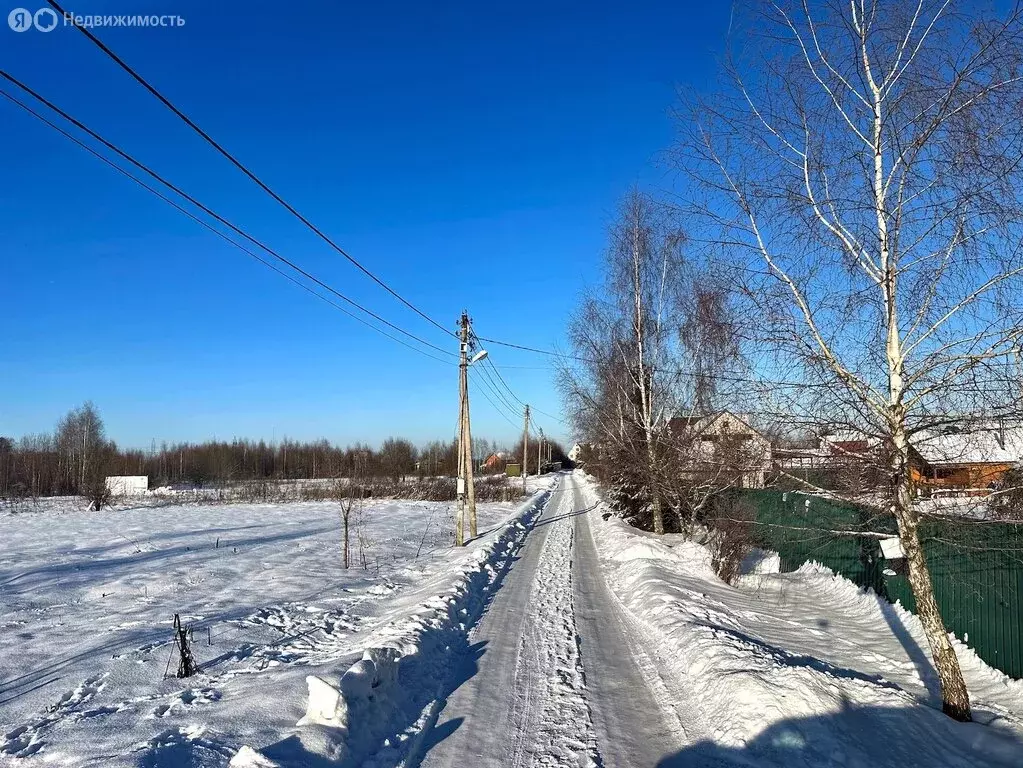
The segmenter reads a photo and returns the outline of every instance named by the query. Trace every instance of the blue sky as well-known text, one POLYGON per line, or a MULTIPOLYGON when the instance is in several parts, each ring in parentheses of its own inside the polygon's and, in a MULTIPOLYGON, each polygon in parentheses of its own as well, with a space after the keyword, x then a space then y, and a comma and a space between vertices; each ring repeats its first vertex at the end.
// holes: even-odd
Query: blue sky
MULTIPOLYGON (((94 0, 65 6, 76 13, 177 13, 187 20, 181 29, 98 28, 97 35, 356 258, 427 313, 454 327, 461 309, 469 309, 478 334, 546 348, 555 347, 582 288, 596 280, 606 229, 619 198, 633 185, 668 186, 669 172, 657 162, 675 131, 669 116, 678 84, 702 88, 722 51, 728 19, 727 3, 434 4, 413 2, 287 5, 94 0)), ((377 442, 394 433, 419 441, 452 435, 457 414, 457 370, 402 348, 303 292, 143 191, 9 103, 0 99, 0 296, 0 436, 49 430, 62 413, 88 398, 98 404, 111 436, 123 445, 242 436, 377 442)), ((342 292, 436 344, 456 345, 376 286, 280 208, 71 27, 19 34, 0 26, 0 66, 342 292)), ((510 367, 501 371, 517 395, 553 415, 562 411, 550 370, 510 367)), ((508 442, 516 430, 474 389, 473 434, 508 442)), ((499 366, 543 366, 546 358, 493 346, 490 355, 499 366)), ((539 425, 567 441, 566 427, 538 414, 539 425)))

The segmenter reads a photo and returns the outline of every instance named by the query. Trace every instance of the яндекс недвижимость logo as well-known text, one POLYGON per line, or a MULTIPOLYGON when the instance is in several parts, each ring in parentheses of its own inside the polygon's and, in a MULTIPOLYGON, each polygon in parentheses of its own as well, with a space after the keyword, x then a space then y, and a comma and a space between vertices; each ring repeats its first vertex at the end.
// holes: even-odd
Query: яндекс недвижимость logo
POLYGON ((120 27, 165 28, 182 27, 185 23, 185 18, 177 14, 90 14, 82 15, 64 11, 63 18, 54 10, 48 7, 43 7, 33 13, 27 9, 18 7, 8 13, 8 25, 14 32, 25 32, 33 28, 42 32, 53 31, 63 19, 63 26, 73 26, 85 28, 98 27, 120 27))
POLYGON ((24 8, 15 8, 8 14, 8 23, 10 28, 17 32, 24 32, 34 27, 39 31, 48 32, 56 28, 58 21, 58 14, 50 8, 42 8, 34 13, 24 8))

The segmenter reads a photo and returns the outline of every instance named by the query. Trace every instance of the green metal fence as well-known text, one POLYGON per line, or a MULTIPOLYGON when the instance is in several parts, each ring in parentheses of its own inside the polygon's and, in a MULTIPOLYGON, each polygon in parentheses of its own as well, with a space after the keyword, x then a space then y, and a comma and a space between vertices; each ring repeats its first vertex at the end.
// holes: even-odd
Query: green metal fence
MULTIPOLYGON (((1023 678, 1023 525, 928 520, 920 528, 938 602, 947 627, 977 652, 985 662, 1015 678, 1023 678)), ((743 494, 756 508, 755 536, 758 546, 779 552, 782 570, 788 572, 813 559, 893 602, 900 601, 908 610, 915 610, 915 603, 905 575, 893 574, 881 554, 878 537, 850 534, 856 530, 895 534, 895 524, 890 515, 792 492, 748 491, 743 494)))

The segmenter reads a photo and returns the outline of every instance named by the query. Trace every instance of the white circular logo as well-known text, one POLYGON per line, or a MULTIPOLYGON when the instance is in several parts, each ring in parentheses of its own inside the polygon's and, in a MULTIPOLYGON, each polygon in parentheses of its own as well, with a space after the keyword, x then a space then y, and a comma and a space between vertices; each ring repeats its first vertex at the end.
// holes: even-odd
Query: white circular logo
POLYGON ((10 28, 17 32, 24 32, 31 28, 33 24, 33 14, 25 8, 15 8, 8 14, 8 23, 10 28))
POLYGON ((49 32, 56 28, 58 20, 57 14, 50 8, 43 7, 34 14, 34 24, 37 29, 42 32, 49 32))

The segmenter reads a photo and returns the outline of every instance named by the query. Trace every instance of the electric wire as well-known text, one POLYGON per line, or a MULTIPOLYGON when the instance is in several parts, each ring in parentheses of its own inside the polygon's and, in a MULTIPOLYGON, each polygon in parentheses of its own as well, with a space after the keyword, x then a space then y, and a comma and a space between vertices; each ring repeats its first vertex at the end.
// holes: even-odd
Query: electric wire
MULTIPOLYGON (((807 389, 818 388, 828 388, 832 386, 826 382, 796 381, 771 379, 767 377, 755 378, 749 375, 729 372, 722 373, 708 372, 697 373, 692 371, 675 371, 671 374, 682 378, 697 378, 735 384, 769 385, 773 387, 781 387, 807 389)), ((602 361, 582 356, 568 354, 484 337, 476 335, 475 339, 481 343, 494 344, 556 358, 600 365, 602 361)), ((501 366, 506 369, 516 366, 501 366)), ((553 369, 552 366, 543 366, 548 369, 553 369)), ((555 418, 549 414, 543 414, 555 418)))
MULTIPOLYGON (((492 359, 488 358, 482 362, 489 364, 491 368, 504 388, 514 400, 524 407, 527 404, 515 394, 498 368, 494 363, 492 359)), ((559 423, 567 425, 567 421, 559 417, 544 411, 534 406, 533 410, 559 423)), ((472 332, 474 340, 481 343, 487 340, 480 337, 472 332)))
MULTIPOLYGON (((517 417, 519 415, 517 409, 512 405, 502 396, 500 392, 486 376, 486 370, 480 367, 470 366, 469 370, 475 374, 474 381, 482 387, 485 386, 498 402, 496 402, 488 396, 488 399, 495 408, 499 410, 506 419, 510 421, 508 415, 509 413, 517 417)), ((480 390, 486 394, 486 390, 480 390)))
POLYGON ((205 213, 286 265, 320 287, 390 328, 430 348, 447 355, 456 356, 453 352, 442 348, 394 324, 345 295, 278 253, 273 249, 211 209, 87 126, 27 85, 5 71, 0 70, 0 76, 34 98, 146 174, 187 200, 205 213))
POLYGON ((409 344, 403 340, 386 332, 315 290, 228 236, 156 189, 117 165, 109 159, 14 96, 0 88, 0 95, 51 128, 119 173, 225 241, 312 295, 373 330, 405 347, 446 365, 455 365, 452 361, 445 360, 409 344))
POLYGON ((510 412, 514 413, 521 412, 521 409, 517 406, 504 395, 489 372, 486 367, 480 367, 479 371, 479 375, 483 377, 488 383, 494 393, 504 404, 510 412))
MULTIPOLYGON (((501 384, 514 401, 518 402, 524 408, 527 404, 516 395, 495 365, 492 359, 488 357, 482 362, 489 365, 496 375, 501 384)), ((476 335, 474 331, 471 331, 473 339, 478 343, 482 343, 482 339, 476 335)), ((488 379, 490 377, 487 371, 488 379)), ((496 388, 496 381, 494 383, 496 388)))
POLYGON ((348 253, 264 182, 213 138, 89 30, 75 21, 55 0, 48 0, 49 5, 66 19, 71 19, 74 26, 126 72, 237 168, 338 253, 404 305, 448 335, 456 335, 454 332, 428 315, 405 298, 348 253))
MULTIPOLYGON (((520 410, 505 397, 490 374, 485 367, 480 369, 480 374, 486 377, 493 392, 509 409, 513 413, 518 414, 520 410)), ((514 393, 503 379, 501 379, 504 387, 513 398, 524 407, 527 405, 519 398, 514 393)), ((542 429, 537 425, 532 415, 529 421, 542 433, 542 429)))
POLYGON ((528 346, 494 339, 481 337, 477 336, 479 341, 489 343, 553 357, 576 360, 586 362, 595 362, 592 360, 581 357, 528 346))
MULTIPOLYGON (((488 401, 498 414, 502 416, 512 427, 518 429, 518 425, 498 406, 484 388, 479 388, 479 393, 488 401)), ((476 380, 478 384, 480 380, 477 374, 476 380)))

